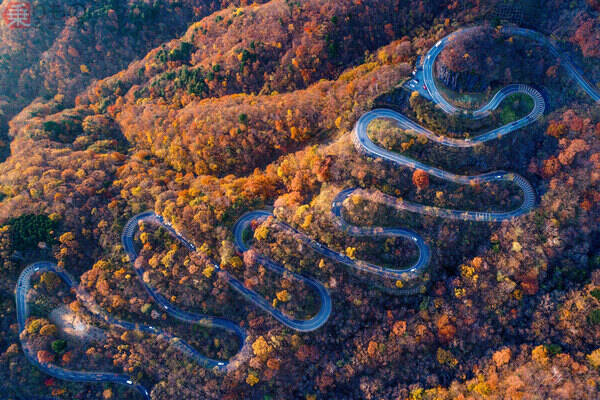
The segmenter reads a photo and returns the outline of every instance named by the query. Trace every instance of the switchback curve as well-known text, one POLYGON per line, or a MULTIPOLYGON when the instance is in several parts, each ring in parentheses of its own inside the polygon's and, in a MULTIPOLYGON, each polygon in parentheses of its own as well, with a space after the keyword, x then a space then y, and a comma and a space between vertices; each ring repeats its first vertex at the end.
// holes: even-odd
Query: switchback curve
MULTIPOLYGON (((280 275, 285 272, 289 278, 298 282, 303 282, 313 289, 319 296, 321 306, 318 313, 308 320, 298 320, 290 318, 274 307, 260 295, 246 286, 227 271, 221 268, 215 261, 211 260, 211 264, 215 270, 223 276, 233 289, 239 293, 247 300, 272 316, 277 320, 288 327, 297 331, 308 332, 317 329, 327 321, 331 312, 331 299, 327 290, 321 283, 298 274, 289 271, 273 263, 262 264, 267 268, 280 275)), ((177 231, 159 215, 151 211, 148 211, 137 215, 130 219, 123 230, 122 239, 123 246, 132 261, 136 259, 137 255, 133 243, 134 236, 139 223, 146 222, 157 224, 165 228, 172 235, 180 241, 192 252, 196 252, 196 246, 177 231)), ((241 328, 230 321, 203 315, 192 314, 179 310, 166 299, 147 284, 143 283, 150 296, 165 309, 177 318, 184 320, 189 317, 202 320, 210 326, 224 329, 234 332, 242 332, 241 328)), ((134 265, 136 272, 141 281, 144 270, 134 265)))
MULTIPOLYGON (((587 81, 579 70, 570 59, 569 55, 561 51, 555 41, 546 37, 540 33, 529 29, 514 27, 501 27, 500 32, 506 35, 512 35, 525 37, 547 48, 550 52, 559 62, 567 72, 588 95, 596 102, 600 102, 600 91, 587 81)), ((434 65, 438 56, 451 41, 459 35, 463 34, 478 28, 478 26, 458 30, 448 35, 436 43, 429 51, 426 55, 423 65, 424 78, 427 90, 435 103, 445 112, 451 114, 460 111, 460 109, 451 104, 442 96, 437 87, 434 77, 434 65)), ((477 117, 488 114, 490 110, 490 105, 493 105, 494 98, 489 103, 480 109, 473 112, 473 116, 477 117)))
MULTIPOLYGON (((455 183, 465 185, 504 181, 516 184, 523 193, 523 203, 516 209, 504 212, 482 212, 445 209, 417 204, 380 193, 376 197, 376 201, 398 209, 416 213, 458 220, 489 222, 498 222, 518 217, 527 213, 535 207, 535 193, 529 182, 520 175, 503 171, 497 171, 471 176, 458 175, 428 165, 400 154, 386 150, 373 143, 366 133, 370 122, 379 118, 391 119, 408 132, 424 136, 435 143, 449 147, 464 148, 473 147, 504 136, 533 123, 544 115, 545 103, 542 95, 535 89, 523 84, 511 84, 498 91, 488 103, 467 115, 477 120, 490 114, 510 95, 520 93, 529 96, 533 101, 533 108, 525 117, 475 137, 460 139, 437 135, 401 114, 390 109, 377 109, 364 114, 356 123, 352 133, 352 140, 357 150, 368 156, 382 159, 396 165, 414 169, 420 169, 435 177, 455 183)), ((294 233, 306 244, 319 253, 354 269, 382 277, 402 281, 419 277, 427 268, 431 255, 430 248, 419 234, 402 228, 362 227, 349 224, 344 220, 342 213, 344 200, 353 195, 368 196, 367 192, 359 188, 341 190, 332 202, 331 213, 339 228, 353 236, 391 237, 396 236, 413 240, 419 251, 419 258, 414 264, 403 270, 389 269, 362 261, 356 261, 317 242, 283 222, 282 226, 294 233)), ((559 50, 556 44, 539 33, 531 30, 513 27, 502 27, 501 33, 526 37, 548 48, 572 77, 593 100, 600 101, 600 94, 583 76, 566 55, 559 50)), ((478 27, 471 27, 454 32, 439 41, 428 51, 423 65, 426 88, 434 102, 446 113, 451 114, 462 111, 450 103, 440 94, 433 77, 433 68, 437 57, 455 36, 478 27)), ((254 211, 244 215, 235 227, 248 226, 250 220, 260 220, 271 213, 260 211, 254 211)), ((241 251, 248 250, 241 233, 235 228, 235 243, 241 251)), ((418 288, 402 288, 398 293, 409 294, 418 292, 418 288)))
MULTIPOLYGON (((150 325, 136 324, 114 318, 99 306, 94 300, 66 271, 50 261, 44 261, 31 264, 22 271, 18 280, 16 290, 17 315, 20 333, 25 330, 29 311, 26 296, 31 287, 30 281, 35 274, 49 271, 57 274, 76 295, 89 311, 104 322, 128 330, 136 330, 162 337, 178 350, 205 368, 226 372, 236 368, 250 356, 250 348, 245 330, 238 325, 229 320, 212 316, 187 312, 179 309, 143 280, 144 269, 134 263, 138 255, 134 245, 134 238, 140 223, 145 222, 162 226, 189 250, 195 252, 197 247, 177 231, 158 214, 148 210, 131 218, 124 227, 121 238, 123 247, 142 285, 153 300, 169 315, 185 323, 196 324, 209 328, 216 328, 225 330, 236 335, 241 343, 238 353, 228 361, 212 359, 204 356, 184 341, 156 327, 150 325)), ((331 300, 328 292, 320 283, 303 276, 285 271, 281 266, 265 263, 265 266, 275 272, 305 283, 318 293, 321 303, 320 311, 312 318, 307 320, 297 320, 290 318, 275 308, 257 293, 247 288, 238 280, 211 260, 212 266, 224 276, 229 284, 250 302, 270 314, 277 320, 292 329, 303 332, 316 330, 326 322, 331 312, 331 300)), ((44 372, 59 379, 76 382, 109 382, 128 386, 136 390, 146 399, 151 399, 148 390, 127 375, 108 372, 89 372, 69 370, 50 364, 40 362, 26 342, 21 341, 22 348, 29 361, 44 372)))
MULTIPOLYGON (((126 375, 108 372, 91 372, 77 371, 65 369, 52 364, 43 363, 38 360, 37 356, 27 343, 21 339, 21 346, 25 355, 29 362, 38 367, 41 371, 58 379, 76 382, 105 382, 114 383, 127 386, 136 390, 142 395, 144 399, 150 399, 150 395, 146 388, 140 384, 135 382, 132 378, 126 375)), ((16 304, 19 332, 23 332, 29 315, 29 308, 26 300, 26 296, 30 288, 31 279, 35 274, 49 271, 57 274, 67 285, 70 289, 75 290, 79 299, 79 294, 84 294, 83 297, 89 305, 89 296, 86 296, 68 273, 53 263, 48 261, 42 261, 31 264, 22 271, 17 282, 15 298, 16 304)), ((97 314, 94 310, 100 309, 97 306, 90 309, 92 313, 97 314)), ((135 329, 135 324, 126 323, 134 326, 125 328, 126 329, 135 329)))

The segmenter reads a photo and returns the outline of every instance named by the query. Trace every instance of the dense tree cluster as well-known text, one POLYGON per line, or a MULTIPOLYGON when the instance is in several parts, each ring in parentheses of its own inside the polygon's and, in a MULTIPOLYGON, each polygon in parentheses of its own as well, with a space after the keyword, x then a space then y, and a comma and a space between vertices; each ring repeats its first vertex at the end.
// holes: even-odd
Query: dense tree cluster
POLYGON ((11 238, 15 248, 19 250, 25 250, 31 247, 53 245, 55 230, 58 226, 57 215, 50 217, 46 215, 41 215, 27 214, 16 218, 9 219, 6 223, 9 227, 11 238))
POLYGON ((585 57, 600 57, 600 28, 598 28, 598 24, 594 17, 590 16, 582 17, 581 23, 578 27, 572 40, 581 48, 582 52, 585 57))

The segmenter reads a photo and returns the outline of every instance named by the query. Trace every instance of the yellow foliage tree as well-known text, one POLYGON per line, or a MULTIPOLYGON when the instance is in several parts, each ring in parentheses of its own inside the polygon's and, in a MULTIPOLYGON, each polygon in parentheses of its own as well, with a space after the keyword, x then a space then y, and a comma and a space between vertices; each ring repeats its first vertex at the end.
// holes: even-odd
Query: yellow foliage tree
POLYGON ((284 289, 276 293, 277 299, 282 302, 288 302, 291 298, 291 296, 288 291, 284 289))
POLYGON ((47 324, 42 327, 39 332, 41 334, 39 335, 48 336, 53 336, 57 334, 57 327, 53 324, 47 324))
POLYGON ((510 348, 505 348, 503 349, 498 351, 493 354, 493 360, 495 363, 497 367, 501 367, 503 365, 507 364, 510 360, 511 356, 511 352, 510 348))
POLYGON ((271 346, 266 341, 263 336, 259 336, 256 340, 252 345, 252 347, 254 354, 258 357, 263 360, 266 360, 269 355, 272 351, 273 350, 271 346))
POLYGON ((263 225, 261 225, 255 230, 254 234, 254 238, 259 241, 262 240, 266 239, 267 236, 269 231, 267 227, 263 225))
POLYGON ((246 379, 246 383, 251 386, 253 386, 259 382, 260 381, 258 377, 255 372, 250 372, 247 377, 246 379))
POLYGON ((590 364, 595 368, 600 368, 600 348, 595 350, 587 356, 587 359, 590 364))
POLYGON ((532 350, 532 359, 542 366, 544 366, 548 364, 549 360, 547 352, 546 347, 542 345, 539 345, 532 350))

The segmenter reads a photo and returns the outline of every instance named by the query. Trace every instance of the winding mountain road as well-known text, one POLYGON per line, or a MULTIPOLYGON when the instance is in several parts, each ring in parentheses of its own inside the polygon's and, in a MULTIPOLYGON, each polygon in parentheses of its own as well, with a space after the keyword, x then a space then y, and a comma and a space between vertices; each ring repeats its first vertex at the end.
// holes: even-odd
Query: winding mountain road
MULTIPOLYGON (((146 388, 139 384, 134 382, 132 378, 126 375, 107 372, 93 372, 77 371, 65 369, 52 364, 43 363, 39 361, 36 354, 26 341, 21 340, 21 345, 25 355, 30 362, 45 373, 59 379, 75 382, 106 382, 119 384, 128 386, 136 390, 142 395, 144 399, 150 399, 150 395, 146 388)), ((26 327, 26 321, 30 314, 26 296, 31 287, 31 279, 35 274, 49 271, 55 273, 66 283, 68 287, 78 292, 82 291, 68 273, 52 262, 42 261, 30 265, 23 270, 20 275, 17 283, 16 292, 16 303, 18 324, 20 333, 24 331, 26 327)), ((124 321, 122 326, 126 329, 136 329, 135 325, 124 321)), ((89 305, 89 296, 84 296, 85 302, 89 305)), ((91 311, 96 314, 93 310, 100 308, 96 306, 91 311)))
MULTIPOLYGON (((238 336, 240 346, 235 356, 229 360, 216 360, 204 356, 183 340, 157 327, 124 321, 113 317, 100 307, 83 287, 76 284, 74 279, 65 270, 58 267, 55 263, 47 261, 38 262, 30 265, 22 271, 17 282, 16 293, 17 316, 20 332, 24 331, 30 313, 26 295, 31 288, 31 279, 34 275, 48 271, 56 273, 75 294, 77 298, 95 316, 113 326, 128 330, 135 330, 161 337, 182 353, 188 356, 204 368, 227 372, 236 368, 249 357, 251 352, 245 330, 235 323, 229 320, 208 315, 193 313, 181 310, 143 280, 144 269, 133 262, 139 257, 133 242, 140 223, 156 224, 163 227, 189 250, 195 252, 196 246, 177 231, 159 215, 150 211, 133 216, 124 227, 121 238, 123 247, 130 260, 139 280, 151 298, 161 307, 163 311, 176 319, 186 323, 199 325, 208 328, 219 328, 238 336)), ((298 320, 290 318, 274 307, 260 295, 247 287, 211 259, 212 266, 239 293, 250 302, 268 313, 283 324, 297 331, 306 332, 316 330, 326 322, 331 312, 331 299, 327 290, 322 284, 309 278, 291 272, 276 264, 265 262, 264 266, 279 274, 286 273, 286 277, 306 284, 318 294, 320 301, 320 308, 316 315, 307 320, 298 320)), ((21 345, 28 360, 46 373, 59 379, 77 382, 109 382, 129 386, 136 390, 146 399, 151 399, 148 390, 128 376, 109 372, 89 372, 69 370, 51 364, 41 363, 26 341, 22 341, 21 345)))
MULTIPOLYGON (((457 139, 437 135, 401 114, 389 109, 377 109, 364 114, 357 122, 352 133, 352 140, 357 150, 370 157, 379 158, 403 167, 422 170, 438 178, 462 185, 504 181, 516 184, 523 191, 523 202, 517 209, 503 212, 484 212, 443 209, 414 203, 379 193, 374 200, 395 208, 416 213, 460 220, 497 222, 518 217, 527 213, 535 206, 535 193, 530 184, 521 176, 503 170, 472 176, 456 175, 379 147, 368 137, 367 129, 371 121, 381 118, 390 119, 404 129, 416 135, 423 135, 433 142, 450 147, 472 147, 504 136, 534 122, 544 114, 545 101, 538 91, 525 85, 509 85, 501 90, 484 106, 469 114, 473 118, 482 118, 498 107, 505 98, 515 93, 522 93, 532 98, 534 106, 527 116, 473 138, 457 139)), ((211 328, 223 329, 236 335, 241 343, 237 355, 228 361, 206 358, 184 341, 156 327, 119 320, 106 313, 81 286, 76 284, 71 276, 51 262, 45 261, 32 264, 21 273, 16 288, 16 299, 19 330, 23 331, 30 312, 26 299, 31 279, 37 272, 54 271, 74 292, 79 300, 96 316, 108 323, 129 330, 137 330, 162 337, 205 368, 226 371, 235 368, 250 355, 246 332, 238 325, 226 319, 183 311, 179 309, 143 280, 144 269, 134 263, 138 255, 134 245, 134 238, 140 222, 159 224, 191 251, 196 251, 196 246, 177 231, 160 216, 151 211, 136 215, 127 222, 122 234, 122 243, 140 281, 153 300, 167 313, 178 320, 211 328)), ((340 229, 354 236, 385 237, 403 237, 413 242, 419 250, 418 260, 411 266, 402 270, 386 268, 366 262, 352 259, 344 254, 326 247, 282 221, 277 221, 280 225, 318 253, 358 271, 397 281, 408 281, 420 277, 427 267, 431 257, 430 248, 421 236, 413 231, 400 228, 362 227, 352 225, 343 220, 343 201, 353 195, 368 197, 368 192, 359 188, 349 188, 338 193, 331 205, 332 216, 340 229)), ((231 286, 247 300, 291 329, 304 332, 312 331, 322 326, 329 318, 332 308, 331 298, 327 290, 320 282, 292 272, 266 257, 258 255, 258 262, 273 272, 287 276, 312 288, 320 297, 320 308, 316 315, 307 320, 296 320, 288 317, 213 261, 212 265, 231 286)), ((128 376, 109 372, 88 372, 67 370, 50 364, 41 363, 25 341, 21 344, 28 360, 46 373, 60 379, 81 382, 110 382, 128 386, 136 390, 146 399, 150 398, 149 392, 141 385, 128 376)), ((549 49, 580 87, 596 101, 600 101, 600 94, 582 75, 569 59, 553 42, 537 32, 521 28, 505 27, 501 30, 508 35, 519 35, 533 40, 549 49)), ((433 101, 447 113, 455 113, 461 110, 448 102, 438 91, 433 77, 436 58, 455 35, 476 28, 467 28, 451 34, 438 42, 426 55, 423 68, 426 87, 433 101)), ((244 232, 248 231, 253 220, 259 222, 273 215, 267 211, 253 211, 242 215, 233 228, 235 246, 242 253, 250 249, 244 238, 244 232)), ((415 293, 420 289, 408 287, 399 291, 406 294, 415 293)))
MULTIPOLYGON (((489 102, 480 108, 465 114, 474 119, 485 118, 508 97, 518 93, 529 96, 533 101, 532 110, 524 117, 473 138, 458 139, 438 135, 401 114, 390 109, 376 109, 364 114, 355 125, 351 136, 356 150, 370 157, 379 158, 398 166, 422 170, 435 177, 458 184, 467 185, 504 181, 517 185, 523 193, 523 201, 519 207, 513 210, 501 212, 485 212, 445 209, 419 204, 378 193, 376 201, 399 210, 457 220, 489 222, 499 222, 521 216, 531 211, 535 206, 535 193, 530 183, 520 175, 503 171, 497 171, 471 176, 464 176, 451 173, 380 147, 368 137, 367 128, 373 120, 382 118, 392 120, 409 134, 425 136, 428 140, 441 145, 458 148, 469 148, 500 138, 533 123, 543 116, 545 109, 544 97, 535 89, 523 84, 511 84, 498 91, 489 102)), ((430 249, 421 236, 413 231, 401 228, 361 227, 349 224, 343 219, 343 201, 353 195, 370 196, 363 188, 351 188, 340 191, 332 203, 331 210, 333 217, 340 229, 353 236, 386 237, 402 237, 413 241, 419 250, 419 257, 413 265, 401 270, 386 268, 366 262, 352 259, 341 253, 326 247, 279 220, 279 224, 317 252, 355 270, 402 282, 418 278, 428 266, 431 255, 430 249)), ((600 101, 600 93, 585 79, 566 54, 562 53, 554 42, 537 32, 523 28, 503 27, 500 31, 506 35, 517 35, 526 37, 546 47, 557 59, 579 86, 596 101, 600 101)), ((423 72, 426 88, 433 101, 446 113, 452 114, 462 111, 448 102, 438 90, 434 77, 434 65, 439 54, 457 35, 466 33, 478 27, 472 27, 456 31, 437 42, 424 57, 423 72)), ((265 211, 253 211, 244 215, 234 229, 235 242, 240 252, 248 249, 243 240, 243 230, 253 220, 261 220, 273 214, 265 211)), ((402 286, 398 293, 409 294, 417 293, 420 288, 402 286)))
MULTIPOLYGON (((247 300, 269 314, 288 327, 297 331, 308 332, 317 329, 326 322, 331 312, 331 298, 326 288, 320 283, 314 280, 287 270, 275 263, 263 263, 261 258, 261 264, 272 271, 280 275, 285 272, 287 277, 297 282, 301 282, 307 285, 316 292, 320 300, 320 308, 316 315, 307 320, 298 320, 290 318, 274 307, 259 294, 247 287, 227 271, 221 268, 215 261, 211 260, 213 268, 224 277, 231 287, 239 293, 247 300)), ((142 278, 144 270, 134 265, 137 274, 151 297, 168 312, 175 317, 186 322, 194 322, 191 320, 200 320, 209 327, 222 328, 237 334, 240 338, 245 338, 245 334, 242 329, 231 321, 203 315, 192 314, 179 310, 150 286, 143 282, 142 278)), ((130 219, 123 230, 122 237, 123 246, 132 261, 138 258, 133 243, 134 236, 139 223, 146 222, 158 224, 168 230, 170 234, 179 240, 192 252, 196 252, 196 246, 178 232, 159 215, 151 211, 136 215, 130 219)))
MULTIPOLYGON (((343 264, 357 271, 363 272, 396 281, 403 281, 414 279, 429 262, 430 256, 429 248, 422 238, 412 231, 404 229, 362 228, 346 224, 341 217, 343 199, 356 189, 347 189, 338 194, 332 206, 332 212, 337 217, 336 221, 339 228, 349 234, 355 236, 384 237, 401 237, 411 239, 419 249, 419 258, 413 266, 407 269, 399 270, 387 268, 363 261, 353 259, 341 252, 337 252, 323 245, 284 222, 277 220, 278 224, 316 252, 335 261, 343 264)), ((244 233, 253 221, 261 222, 265 219, 274 215, 267 211, 258 210, 246 213, 237 221, 234 230, 234 242, 239 252, 249 251, 249 246, 244 240, 244 233)), ((259 262, 263 265, 267 264, 279 269, 285 268, 266 257, 259 255, 259 262)), ((419 288, 408 288, 403 290, 404 294, 416 293, 419 288)))
MULTIPOLYGON (((558 46, 554 41, 535 31, 523 28, 515 27, 501 27, 500 33, 510 36, 519 36, 524 37, 536 42, 548 49, 553 56, 556 57, 560 64, 584 91, 596 102, 600 102, 600 91, 587 81, 579 70, 570 59, 569 55, 561 51, 558 46)), ((434 65, 438 56, 449 43, 458 36, 479 28, 476 26, 458 30, 450 34, 439 41, 432 47, 426 55, 423 65, 424 77, 426 88, 435 103, 439 105, 445 112, 451 114, 460 111, 460 109, 449 103, 440 93, 436 85, 434 77, 434 65)), ((488 113, 493 105, 494 98, 489 103, 480 109, 473 112, 473 116, 477 117, 488 113)))

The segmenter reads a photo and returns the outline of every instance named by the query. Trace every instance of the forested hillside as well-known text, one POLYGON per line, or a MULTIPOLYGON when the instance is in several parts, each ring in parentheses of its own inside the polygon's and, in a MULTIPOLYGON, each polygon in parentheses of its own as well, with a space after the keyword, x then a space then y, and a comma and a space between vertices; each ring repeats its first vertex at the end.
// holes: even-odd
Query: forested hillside
MULTIPOLYGON (((34 347, 38 360, 67 369, 126 373, 151 391, 152 399, 595 399, 600 394, 600 233, 600 105, 583 92, 547 48, 521 37, 503 35, 501 29, 536 7, 536 30, 556 41, 590 82, 600 82, 600 3, 595 0, 528 2, 461 0, 427 0, 115 1, 104 0, 71 9, 61 2, 54 5, 60 18, 41 16, 32 29, 10 30, 0 24, 0 130, 6 156, 0 164, 0 389, 10 400, 46 396, 68 399, 132 398, 138 395, 120 385, 68 382, 48 376, 29 363, 22 350, 22 340, 34 347), (429 50, 447 35, 465 26, 480 26, 450 43, 438 57, 434 78, 452 105, 475 108, 488 102, 499 89, 512 83, 528 84, 540 92, 546 105, 544 117, 513 133, 472 148, 448 148, 382 119, 369 125, 368 137, 380 147, 456 174, 475 175, 502 169, 523 176, 535 190, 536 206, 529 214, 499 223, 461 220, 407 212, 387 205, 382 199, 390 197, 439 208, 474 211, 513 210, 524 197, 514 184, 494 182, 461 185, 358 153, 352 140, 352 129, 363 113, 386 106, 447 138, 469 138, 527 116, 533 104, 529 98, 516 94, 482 120, 444 113, 417 88, 407 86, 429 50), (230 333, 181 322, 159 307, 143 287, 149 284, 178 309, 227 318, 248 332, 249 356, 224 374, 203 368, 178 350, 176 344, 138 330, 124 330, 98 320, 55 274, 48 271, 33 279, 26 331, 19 333, 14 297, 18 277, 27 264, 49 259, 68 271, 100 307, 120 319, 158 327, 183 340, 208 357, 226 359, 236 354, 236 338, 230 333), (320 254, 281 226, 280 220, 346 257, 398 269, 413 264, 419 255, 410 239, 353 236, 340 230, 331 215, 332 201, 341 190, 354 187, 366 190, 343 203, 345 219, 358 226, 403 227, 419 233, 432 250, 430 265, 410 295, 401 295, 404 283, 361 274, 320 254), (305 334, 288 328, 235 292, 211 260, 285 314, 304 319, 320 308, 311 289, 261 266, 260 255, 274 259, 287 269, 322 282, 332 298, 332 314, 321 328, 305 334), (146 210, 153 210, 198 247, 194 253, 160 227, 143 225, 134 239, 141 255, 131 261, 121 243, 121 232, 130 217, 146 210), (253 248, 243 254, 236 250, 232 228, 244 212, 266 208, 275 214, 245 233, 253 248), (58 313, 91 326, 85 338, 63 335, 58 313), (144 268, 143 280, 137 280, 135 268, 144 268)), ((31 6, 41 8, 47 1, 37 0, 31 6)))

